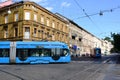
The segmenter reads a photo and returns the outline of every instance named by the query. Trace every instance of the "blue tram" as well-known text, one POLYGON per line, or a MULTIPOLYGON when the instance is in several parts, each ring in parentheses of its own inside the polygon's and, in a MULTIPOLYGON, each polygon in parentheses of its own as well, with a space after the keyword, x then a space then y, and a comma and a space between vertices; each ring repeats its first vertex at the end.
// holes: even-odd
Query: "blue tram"
POLYGON ((90 52, 92 52, 91 57, 97 58, 101 58, 101 48, 95 48, 90 52))
POLYGON ((71 61, 69 47, 68 48, 67 44, 60 42, 39 42, 33 41, 29 42, 19 41, 13 42, 7 41, 3 41, 1 42, 0 43, 0 63, 28 63, 32 64, 41 63, 50 63, 69 62, 71 61))

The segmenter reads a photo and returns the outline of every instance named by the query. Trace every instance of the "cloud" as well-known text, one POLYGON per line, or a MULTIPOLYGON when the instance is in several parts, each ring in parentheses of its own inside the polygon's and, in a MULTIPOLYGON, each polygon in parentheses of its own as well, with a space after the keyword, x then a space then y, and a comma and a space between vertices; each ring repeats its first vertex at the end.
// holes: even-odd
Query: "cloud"
POLYGON ((47 10, 52 11, 53 9, 53 7, 45 7, 47 10))
POLYGON ((63 7, 69 7, 71 4, 72 3, 64 2, 60 5, 63 7))

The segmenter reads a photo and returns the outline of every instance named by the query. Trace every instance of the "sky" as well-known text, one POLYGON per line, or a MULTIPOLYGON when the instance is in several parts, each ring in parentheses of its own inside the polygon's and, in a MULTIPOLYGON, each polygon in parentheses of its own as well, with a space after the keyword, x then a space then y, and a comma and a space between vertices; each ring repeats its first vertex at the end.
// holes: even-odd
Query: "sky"
MULTIPOLYGON (((110 38, 110 35, 111 31, 113 33, 120 33, 120 0, 30 0, 28 1, 33 1, 45 8, 49 10, 54 13, 59 13, 64 16, 72 20, 78 24, 80 26, 97 37, 101 39, 102 38, 109 36, 110 38), (94 14, 96 13, 98 14, 92 16, 86 17, 83 16, 94 14), (100 16, 99 13, 101 12, 104 14, 100 16)), ((5 0, 0 0, 0 2, 7 1, 5 0)), ((20 0, 14 0, 14 1, 18 2, 16 1, 22 1, 20 0)))

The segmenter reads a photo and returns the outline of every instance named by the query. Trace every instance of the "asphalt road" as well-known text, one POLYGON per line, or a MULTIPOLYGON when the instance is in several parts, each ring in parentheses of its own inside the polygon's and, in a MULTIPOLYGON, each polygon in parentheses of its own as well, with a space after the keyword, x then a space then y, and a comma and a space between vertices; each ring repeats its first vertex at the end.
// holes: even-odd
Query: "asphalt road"
POLYGON ((4 64, 5 65, 1 64, 0 67, 0 80, 120 80, 120 66, 117 60, 118 60, 116 55, 111 55, 109 56, 104 56, 104 57, 100 59, 96 59, 85 57, 80 57, 76 59, 77 58, 72 59, 72 61, 71 63, 61 64, 38 64, 34 65, 26 64, 21 65, 21 64, 14 65, 4 64))

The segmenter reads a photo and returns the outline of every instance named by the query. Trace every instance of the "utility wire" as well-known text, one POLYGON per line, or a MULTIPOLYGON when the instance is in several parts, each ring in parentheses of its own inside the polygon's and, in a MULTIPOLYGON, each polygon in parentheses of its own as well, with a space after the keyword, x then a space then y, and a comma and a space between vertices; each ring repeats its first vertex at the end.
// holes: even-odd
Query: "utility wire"
POLYGON ((74 19, 78 19, 83 18, 90 16, 89 17, 91 16, 98 15, 102 16, 104 14, 102 13, 108 12, 112 12, 117 9, 120 9, 120 7, 115 7, 117 8, 114 8, 107 10, 100 11, 99 13, 95 13, 88 15, 87 15, 80 17, 74 19))
POLYGON ((100 29, 98 30, 102 30, 96 25, 98 24, 95 24, 95 23, 91 18, 86 12, 85 9, 83 9, 77 1, 78 0, 74 0, 78 7, 84 12, 86 18, 87 16, 89 20, 98 28, 100 29))
POLYGON ((78 6, 84 13, 86 17, 87 17, 93 22, 89 15, 86 13, 85 9, 82 8, 79 3, 75 0, 74 0, 75 2, 78 6))

